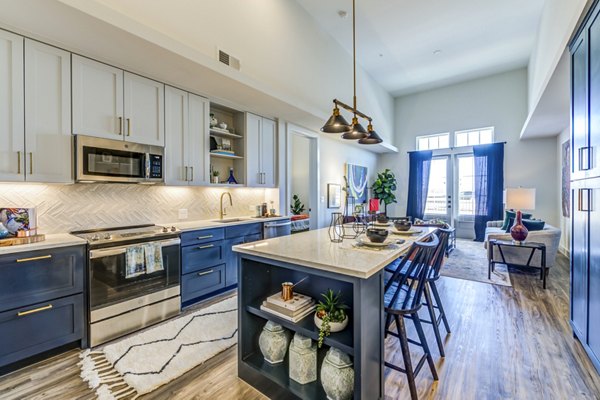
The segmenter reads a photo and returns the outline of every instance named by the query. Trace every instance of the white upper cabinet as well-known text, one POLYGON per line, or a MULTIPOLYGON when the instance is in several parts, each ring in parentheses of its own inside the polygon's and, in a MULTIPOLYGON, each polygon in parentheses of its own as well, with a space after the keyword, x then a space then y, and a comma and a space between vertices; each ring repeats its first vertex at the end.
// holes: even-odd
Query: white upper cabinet
POLYGON ((132 142, 160 146, 165 146, 164 125, 164 84, 125 71, 124 76, 124 135, 126 140, 132 142))
POLYGON ((276 151, 276 129, 274 121, 248 113, 246 115, 246 140, 247 184, 251 187, 274 187, 276 184, 276 171, 275 167, 276 151))
POLYGON ((165 183, 168 185, 189 185, 189 166, 187 142, 189 129, 188 126, 188 93, 184 91, 167 86, 165 89, 165 122, 166 130, 165 153, 165 183))
POLYGON ((24 173, 25 147, 24 140, 24 112, 23 73, 24 69, 23 62, 23 37, 0 30, 0 153, 0 181, 24 181, 24 173))
POLYGON ((123 139, 123 71, 119 69, 81 56, 73 55, 72 59, 73 111, 73 133, 78 134, 113 139, 123 139))
POLYGON ((209 104, 207 99, 167 86, 165 90, 165 123, 166 127, 165 156, 166 162, 165 171, 165 184, 170 185, 201 185, 209 183, 209 164, 208 155, 209 143, 208 126, 209 104))
POLYGON ((25 161, 26 181, 68 183, 73 181, 71 119, 71 82, 70 53, 26 38, 25 43, 25 142, 26 154, 25 161))
POLYGON ((201 185, 208 184, 210 180, 209 175, 210 164, 209 155, 210 142, 209 129, 209 101, 202 97, 190 93, 188 98, 189 102, 189 141, 188 139, 189 148, 190 184, 195 185, 201 185))

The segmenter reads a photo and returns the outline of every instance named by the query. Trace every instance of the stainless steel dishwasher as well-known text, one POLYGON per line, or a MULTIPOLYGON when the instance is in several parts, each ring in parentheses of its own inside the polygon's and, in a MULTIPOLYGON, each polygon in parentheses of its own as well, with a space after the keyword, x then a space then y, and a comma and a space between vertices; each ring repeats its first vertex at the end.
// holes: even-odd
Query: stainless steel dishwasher
POLYGON ((291 219, 284 219, 271 222, 264 222, 264 238, 267 239, 282 236, 291 235, 291 219))

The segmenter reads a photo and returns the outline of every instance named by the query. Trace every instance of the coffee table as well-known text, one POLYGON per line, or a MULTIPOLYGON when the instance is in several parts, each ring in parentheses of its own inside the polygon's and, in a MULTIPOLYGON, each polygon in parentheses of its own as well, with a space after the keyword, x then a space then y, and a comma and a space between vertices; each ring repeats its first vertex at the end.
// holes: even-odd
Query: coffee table
POLYGON ((496 263, 507 264, 504 254, 502 249, 506 247, 517 247, 531 250, 526 265, 518 264, 509 264, 512 266, 518 266, 539 268, 531 265, 531 261, 536 251, 541 251, 541 271, 540 278, 543 282, 543 288, 546 289, 546 281, 548 273, 548 269, 546 266, 546 247, 545 243, 508 241, 493 239, 488 242, 488 279, 491 279, 491 273, 494 269, 496 263), (496 260, 495 261, 493 247, 497 245, 501 260, 496 260))

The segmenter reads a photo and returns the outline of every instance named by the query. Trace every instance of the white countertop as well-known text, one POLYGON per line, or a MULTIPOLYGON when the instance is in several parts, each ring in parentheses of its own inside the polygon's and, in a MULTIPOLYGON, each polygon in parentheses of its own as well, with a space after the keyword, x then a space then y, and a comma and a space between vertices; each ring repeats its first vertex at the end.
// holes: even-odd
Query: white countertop
POLYGON ((11 246, 4 246, 0 247, 0 255, 17 253, 56 248, 77 245, 84 245, 87 243, 85 240, 69 234, 45 234, 46 239, 41 242, 11 246))
POLYGON ((174 226, 183 232, 188 231, 207 229, 212 228, 233 226, 247 224, 269 222, 291 218, 284 216, 278 217, 261 218, 251 217, 238 217, 224 218, 225 221, 232 219, 239 219, 239 221, 225 223, 221 222, 217 219, 189 221, 179 221, 166 224, 159 224, 166 226, 174 226))
POLYGON ((248 244, 237 245, 233 247, 236 252, 290 263, 330 272, 366 279, 378 272, 405 252, 413 242, 422 238, 435 231, 434 227, 417 227, 423 232, 409 236, 389 234, 391 238, 405 239, 405 243, 393 245, 383 250, 373 250, 365 248, 356 248, 351 245, 357 241, 353 239, 346 239, 341 243, 331 243, 327 228, 274 238, 248 244))

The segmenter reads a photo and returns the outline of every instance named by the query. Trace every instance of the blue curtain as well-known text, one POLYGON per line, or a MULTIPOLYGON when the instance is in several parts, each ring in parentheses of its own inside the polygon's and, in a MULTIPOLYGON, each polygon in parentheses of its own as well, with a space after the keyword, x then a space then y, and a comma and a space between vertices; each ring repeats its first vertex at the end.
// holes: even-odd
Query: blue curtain
POLYGON ((503 173, 504 151, 504 143, 493 143, 495 144, 473 146, 474 159, 475 187, 474 186, 475 206, 475 241, 484 241, 486 225, 488 221, 503 219, 503 198, 504 178, 503 173))
POLYGON ((415 218, 423 219, 427 197, 431 162, 432 158, 432 151, 417 151, 409 153, 409 180, 408 189, 407 216, 415 218))

